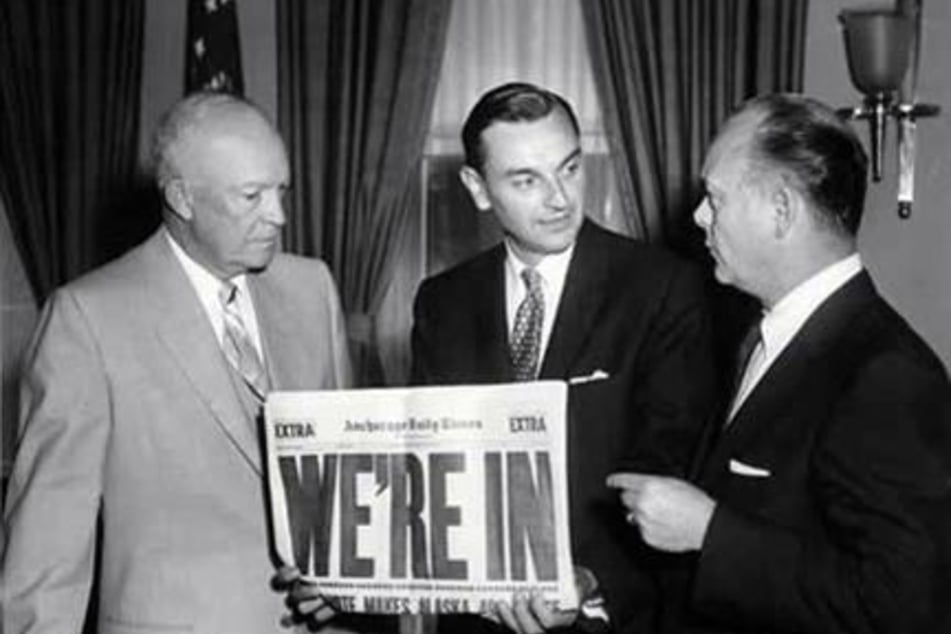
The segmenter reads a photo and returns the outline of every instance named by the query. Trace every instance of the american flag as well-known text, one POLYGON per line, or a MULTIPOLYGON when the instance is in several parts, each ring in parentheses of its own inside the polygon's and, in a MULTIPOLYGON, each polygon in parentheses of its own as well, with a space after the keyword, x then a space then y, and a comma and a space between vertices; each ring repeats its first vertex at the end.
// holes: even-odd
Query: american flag
POLYGON ((244 90, 240 51, 236 0, 189 0, 187 30, 186 73, 186 93, 205 90, 243 95, 244 90))

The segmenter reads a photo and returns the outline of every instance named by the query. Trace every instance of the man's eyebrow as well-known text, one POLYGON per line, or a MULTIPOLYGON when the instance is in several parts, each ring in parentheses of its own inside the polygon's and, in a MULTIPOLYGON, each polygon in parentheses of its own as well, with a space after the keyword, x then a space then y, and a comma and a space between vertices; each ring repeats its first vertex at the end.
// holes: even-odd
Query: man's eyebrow
POLYGON ((581 147, 577 147, 574 151, 569 154, 559 165, 559 168, 563 167, 568 164, 580 157, 582 153, 581 147))
POLYGON ((508 178, 522 176, 537 175, 538 171, 533 168, 513 168, 504 171, 503 176, 508 178))
MULTIPOLYGON (((523 168, 513 168, 503 171, 503 177, 512 177, 532 175, 537 175, 541 172, 534 168, 525 167, 523 168)), ((582 153, 581 147, 578 147, 559 163, 557 169, 560 169, 580 157, 582 153)))

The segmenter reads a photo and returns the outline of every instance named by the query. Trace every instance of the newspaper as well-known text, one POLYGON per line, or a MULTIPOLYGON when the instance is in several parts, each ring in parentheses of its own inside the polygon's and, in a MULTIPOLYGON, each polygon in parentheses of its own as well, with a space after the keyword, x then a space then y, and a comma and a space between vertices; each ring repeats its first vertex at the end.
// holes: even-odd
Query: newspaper
POLYGON ((343 611, 375 613, 456 613, 488 611, 497 601, 510 602, 515 592, 537 591, 561 610, 577 607, 569 545, 565 442, 567 385, 559 380, 500 385, 271 393, 265 406, 268 479, 275 546, 281 560, 296 567, 343 611))

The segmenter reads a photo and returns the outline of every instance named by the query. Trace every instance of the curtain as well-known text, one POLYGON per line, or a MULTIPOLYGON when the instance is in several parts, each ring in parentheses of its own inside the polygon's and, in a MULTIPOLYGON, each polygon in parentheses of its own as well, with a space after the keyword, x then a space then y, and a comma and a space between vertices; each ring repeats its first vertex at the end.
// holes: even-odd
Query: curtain
POLYGON ((323 257, 329 264, 338 283, 346 312, 358 378, 363 385, 381 382, 373 341, 373 318, 382 301, 392 275, 395 256, 406 235, 409 215, 419 207, 419 166, 435 95, 451 4, 450 0, 280 0, 277 5, 278 35, 278 121, 289 148, 294 183, 289 200, 290 215, 284 242, 290 251, 323 257))
POLYGON ((510 0, 466 0, 454 4, 450 21, 441 82, 435 98, 431 135, 439 150, 450 149, 461 153, 460 129, 469 111, 484 92, 507 81, 526 81, 543 86, 564 96, 573 105, 584 137, 602 134, 601 112, 587 50, 579 0, 514 1, 510 0))
POLYGON ((39 302, 54 288, 122 250, 142 233, 143 219, 130 207, 132 197, 137 195, 136 166, 144 0, 102 0, 98 2, 58 2, 51 0, 3 0, 0 4, 0 140, 0 186, 14 239, 39 302))
POLYGON ((649 241, 663 243, 679 250, 696 251, 696 233, 689 228, 703 156, 719 125, 741 101, 758 93, 801 90, 808 0, 581 0, 590 53, 616 168, 620 196, 635 234, 649 241))

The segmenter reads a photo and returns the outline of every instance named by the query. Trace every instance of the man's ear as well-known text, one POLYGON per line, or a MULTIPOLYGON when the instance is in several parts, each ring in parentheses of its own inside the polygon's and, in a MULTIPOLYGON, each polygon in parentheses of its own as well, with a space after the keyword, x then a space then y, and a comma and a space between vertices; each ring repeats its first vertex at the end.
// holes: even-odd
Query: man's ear
POLYGON ((166 207, 170 209, 175 215, 186 221, 190 221, 193 216, 191 197, 183 180, 179 178, 175 178, 165 182, 161 187, 161 193, 166 207))
POLYGON ((773 193, 771 198, 774 222, 774 235, 778 240, 788 235, 803 212, 802 205, 803 201, 796 192, 784 184, 777 187, 773 193))
POLYGON ((480 173, 474 168, 468 165, 463 165, 459 173, 460 179, 468 191, 473 202, 480 211, 488 211, 491 207, 491 203, 484 180, 480 173))

